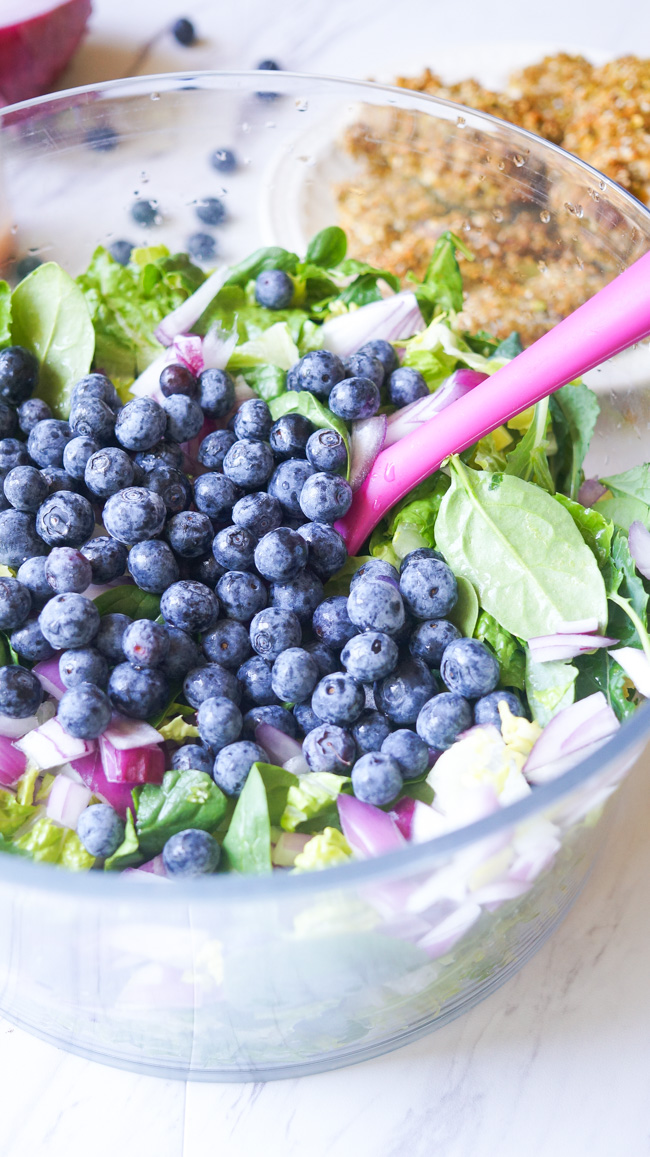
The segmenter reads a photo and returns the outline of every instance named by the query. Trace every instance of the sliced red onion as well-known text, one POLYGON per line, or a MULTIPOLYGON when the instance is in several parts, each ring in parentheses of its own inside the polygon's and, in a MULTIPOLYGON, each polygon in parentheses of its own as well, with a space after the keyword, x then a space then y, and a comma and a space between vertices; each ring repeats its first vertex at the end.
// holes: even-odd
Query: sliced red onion
POLYGON ((202 314, 225 283, 228 275, 228 267, 224 266, 213 272, 199 288, 179 306, 164 318, 155 331, 155 337, 164 347, 169 346, 177 335, 189 333, 202 314))
POLYGON ((253 389, 249 386, 240 374, 235 381, 235 405, 234 410, 238 409, 244 401, 255 398, 258 396, 253 389))
POLYGON ((622 647, 609 651, 610 655, 623 669, 638 691, 646 698, 650 698, 650 665, 644 651, 631 647, 622 647))
POLYGON ((422 843, 437 838, 451 829, 447 818, 430 806, 421 801, 415 801, 415 807, 413 813, 411 825, 411 842, 416 843, 422 843))
POLYGON ((75 761, 71 766, 81 779, 101 801, 110 805, 125 819, 128 808, 134 810, 131 785, 121 783, 110 783, 106 778, 102 765, 100 752, 97 750, 90 755, 75 761))
POLYGON ((110 783, 130 784, 161 783, 165 769, 165 758, 161 747, 157 744, 126 749, 118 749, 103 735, 99 740, 102 763, 106 780, 110 783))
POLYGON ((599 622, 596 617, 586 619, 564 622, 558 625, 556 629, 557 633, 561 635, 574 634, 590 634, 598 631, 599 626, 599 622))
POLYGON ((410 840, 414 810, 415 810, 416 800, 409 797, 405 797, 396 803, 389 813, 399 830, 406 840, 410 840))
POLYGON ((404 846, 404 839, 397 825, 390 815, 371 805, 363 802, 352 796, 340 794, 336 799, 343 832, 351 848, 365 858, 381 855, 398 849, 404 846))
POLYGON ((135 748, 149 746, 153 744, 159 744, 163 742, 163 737, 149 724, 143 721, 130 719, 114 712, 109 726, 103 734, 103 738, 118 750, 126 751, 135 748))
POLYGON ((48 770, 92 753, 96 746, 95 741, 87 741, 71 736, 61 725, 55 717, 18 739, 15 745, 42 770, 48 770))
POLYGON ((44 690, 50 695, 59 700, 65 692, 66 688, 60 677, 59 670, 59 652, 53 657, 49 659, 41 661, 34 666, 33 672, 38 678, 44 690))
POLYGON ((57 776, 53 783, 48 796, 46 808, 46 815, 56 823, 74 830, 81 814, 90 803, 92 792, 88 787, 79 784, 64 776, 57 776))
POLYGON ((408 338, 426 327, 413 292, 403 292, 366 305, 342 315, 330 319, 321 327, 322 347, 342 357, 349 356, 370 340, 385 340, 391 342, 408 338))
POLYGON ((175 337, 171 348, 175 361, 187 367, 196 378, 204 370, 204 358, 202 348, 202 338, 196 335, 182 334, 175 337))
POLYGON ((531 887, 530 883, 522 880, 513 880, 506 877, 492 882, 477 890, 472 894, 474 901, 490 912, 494 911, 507 901, 517 898, 527 892, 531 887))
POLYGON ((551 719, 534 745, 524 768, 524 774, 529 783, 537 784, 547 782, 576 764, 599 747, 619 729, 620 724, 602 692, 597 692, 560 711, 551 719))
POLYGON ((161 853, 151 860, 139 866, 137 870, 141 872, 151 874, 160 877, 166 877, 166 873, 161 853))
POLYGON ((607 492, 607 488, 596 478, 585 479, 578 492, 577 498, 579 503, 585 507, 591 507, 607 492))
POLYGON ((168 350, 152 362, 135 380, 130 387, 130 394, 134 397, 148 397, 162 404, 164 398, 160 386, 160 375, 162 370, 173 361, 168 350))
POLYGON ((39 722, 36 715, 19 718, 9 717, 11 716, 0 715, 0 737, 5 737, 9 739, 19 739, 39 726, 39 722))
POLYGON ((136 868, 131 867, 124 869, 119 873, 122 878, 133 880, 139 883, 152 884, 168 884, 172 881, 167 877, 152 873, 148 871, 143 866, 136 868))
POLYGON ((359 488, 367 476, 385 441, 387 428, 387 420, 386 415, 377 415, 369 418, 358 420, 352 423, 352 429, 350 445, 350 469, 349 482, 353 491, 359 488))
POLYGON ((632 522, 629 532, 628 543, 630 552, 640 573, 645 577, 650 579, 650 533, 642 522, 636 520, 632 522))
POLYGON ((279 766, 283 766, 291 759, 302 755, 302 746, 298 741, 287 735, 282 731, 267 723, 261 723, 255 730, 255 740, 266 752, 271 762, 279 766))
POLYGON ((446 954, 458 942, 479 918, 481 914, 481 907, 472 900, 458 906, 418 942, 418 946, 424 950, 431 959, 436 959, 446 954))
POLYGON ((558 634, 535 637, 528 640, 528 645, 531 658, 536 662, 542 663, 552 661, 571 659, 581 654, 593 651, 599 648, 608 648, 616 644, 618 640, 603 636, 587 634, 571 634, 558 632, 558 634))
POLYGON ((435 392, 400 409, 389 417, 384 446, 388 447, 413 431, 457 400, 465 395, 489 376, 483 373, 464 368, 455 371, 435 392))
POLYGON ((13 787, 17 782, 26 769, 27 761, 24 753, 17 749, 8 738, 0 735, 0 788, 13 787))
POLYGON ((529 883, 536 879, 553 861, 561 846, 559 830, 555 824, 542 819, 536 819, 527 824, 522 825, 516 830, 514 842, 514 859, 507 872, 508 879, 529 883))
POLYGON ((230 333, 225 332, 219 324, 215 323, 208 330, 203 340, 202 352, 205 368, 212 368, 225 369, 238 342, 238 334, 236 326, 230 333))
POLYGON ((303 851, 306 844, 312 837, 306 834, 282 832, 277 842, 272 849, 272 863, 277 867, 293 867, 296 857, 303 851))
POLYGON ((308 774, 311 770, 303 754, 302 753, 289 758, 283 765, 286 771, 297 776, 308 774))

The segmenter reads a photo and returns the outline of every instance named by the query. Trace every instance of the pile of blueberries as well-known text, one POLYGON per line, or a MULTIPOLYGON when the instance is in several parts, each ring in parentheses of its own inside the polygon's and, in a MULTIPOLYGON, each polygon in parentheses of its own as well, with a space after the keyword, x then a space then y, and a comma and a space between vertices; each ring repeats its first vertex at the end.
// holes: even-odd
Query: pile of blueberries
MULTIPOLYGON (((262 722, 304 741, 303 752, 311 770, 351 774, 356 796, 375 805, 392 801, 405 781, 425 772, 433 750, 442 750, 475 721, 500 723, 495 700, 505 698, 520 715, 523 707, 512 693, 495 693, 499 664, 483 642, 462 638, 447 617, 457 601, 456 579, 440 555, 431 549, 416 551, 405 559, 400 573, 380 559, 367 562, 353 577, 349 596, 324 597, 324 585, 346 562, 346 545, 332 525, 351 505, 345 441, 336 430, 318 428, 297 412, 273 421, 266 401, 250 398, 235 411, 235 385, 226 370, 206 369, 197 379, 184 365, 168 365, 160 376, 163 403, 141 397, 122 405, 111 382, 99 372, 85 377, 72 389, 69 421, 55 420, 45 402, 32 396, 38 381, 38 362, 21 346, 0 350, 0 475, 3 485, 0 519, 0 562, 17 569, 17 578, 0 578, 0 625, 22 663, 0 668, 0 713, 16 717, 33 716, 42 699, 41 684, 28 665, 60 653, 59 673, 66 690, 58 705, 58 719, 71 735, 89 740, 103 733, 114 710, 136 719, 154 718, 180 690, 195 710, 201 741, 181 747, 172 757, 173 767, 206 770, 227 795, 238 795, 255 760, 268 760, 255 735, 262 722), (107 584, 127 573, 142 591, 160 596, 161 623, 116 613, 101 615, 85 593, 92 584, 107 584), (193 480, 185 470, 182 445, 198 438, 207 419, 222 423, 200 440, 193 480)), ((347 421, 375 413, 383 397, 403 406, 427 389, 419 374, 398 368, 392 346, 378 340, 345 361, 326 351, 309 352, 289 371, 287 388, 311 391, 347 421)), ((276 301, 266 273, 257 289, 265 304, 276 301)))

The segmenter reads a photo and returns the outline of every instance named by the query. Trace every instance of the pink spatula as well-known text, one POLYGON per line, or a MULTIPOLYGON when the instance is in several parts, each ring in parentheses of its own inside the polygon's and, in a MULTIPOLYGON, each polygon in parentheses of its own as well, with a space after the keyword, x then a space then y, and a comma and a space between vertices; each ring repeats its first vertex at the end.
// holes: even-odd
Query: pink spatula
POLYGON ((511 418, 569 382, 650 334, 650 253, 647 253, 569 316, 504 367, 415 430, 380 453, 364 483, 355 494, 350 510, 335 526, 345 539, 349 555, 354 555, 385 513, 415 486, 437 469, 447 456, 462 451, 511 418))

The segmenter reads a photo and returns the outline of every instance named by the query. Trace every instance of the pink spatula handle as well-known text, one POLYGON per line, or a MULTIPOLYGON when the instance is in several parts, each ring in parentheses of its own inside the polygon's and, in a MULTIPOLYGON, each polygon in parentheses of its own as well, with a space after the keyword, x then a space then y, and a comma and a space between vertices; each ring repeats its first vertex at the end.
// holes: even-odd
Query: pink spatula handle
POLYGON ((459 453, 508 420, 562 386, 650 334, 650 253, 647 253, 579 308, 504 367, 414 431, 379 454, 366 480, 356 493, 349 511, 336 527, 345 539, 349 555, 354 555, 385 513, 415 486, 436 470, 451 453, 459 453))

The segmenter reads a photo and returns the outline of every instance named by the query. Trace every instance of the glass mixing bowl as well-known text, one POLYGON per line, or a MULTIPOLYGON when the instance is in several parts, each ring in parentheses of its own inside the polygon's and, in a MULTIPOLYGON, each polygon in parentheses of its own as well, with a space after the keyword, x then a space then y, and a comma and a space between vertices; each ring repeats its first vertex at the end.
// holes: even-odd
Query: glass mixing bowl
MULTIPOLYGON (((533 954, 565 913, 584 882, 605 836, 611 795, 646 743, 650 716, 643 707, 608 744, 577 767, 507 809, 432 842, 321 873, 250 878, 226 875, 175 884, 150 878, 151 885, 98 872, 81 875, 0 855, 0 1011, 13 1022, 59 1046, 108 1063, 160 1075, 209 1080, 265 1079, 310 1073, 378 1055, 449 1021, 499 986, 533 954)), ((551 230, 546 265, 585 298, 650 245, 650 212, 626 192, 551 144, 483 115, 407 91, 316 77, 259 74, 176 75, 120 81, 57 95, 4 110, 0 122, 3 192, 9 224, 1 251, 5 276, 13 277, 15 259, 30 253, 59 261, 74 274, 84 268, 95 245, 121 237, 179 248, 197 227, 192 202, 209 194, 224 196, 229 218, 217 231, 223 260, 237 260, 261 243, 300 245, 308 234, 337 218, 339 186, 382 189, 381 149, 390 144, 404 168, 405 197, 423 197, 423 231, 434 237, 445 206, 455 205, 475 235, 486 272, 502 262, 504 286, 522 294, 541 270, 529 242, 539 223, 551 230), (127 211, 136 196, 158 201, 160 223, 148 231, 136 228, 127 211), (207 163, 210 152, 223 146, 235 149, 241 163, 233 174, 219 174, 207 163), (348 148, 352 136, 364 146, 354 157, 348 148)), ((642 438, 650 419, 647 348, 592 374, 603 407, 590 458, 591 472, 616 469, 644 459, 642 438)), ((550 314, 558 302, 541 302, 538 288, 528 296, 531 311, 550 314)))

